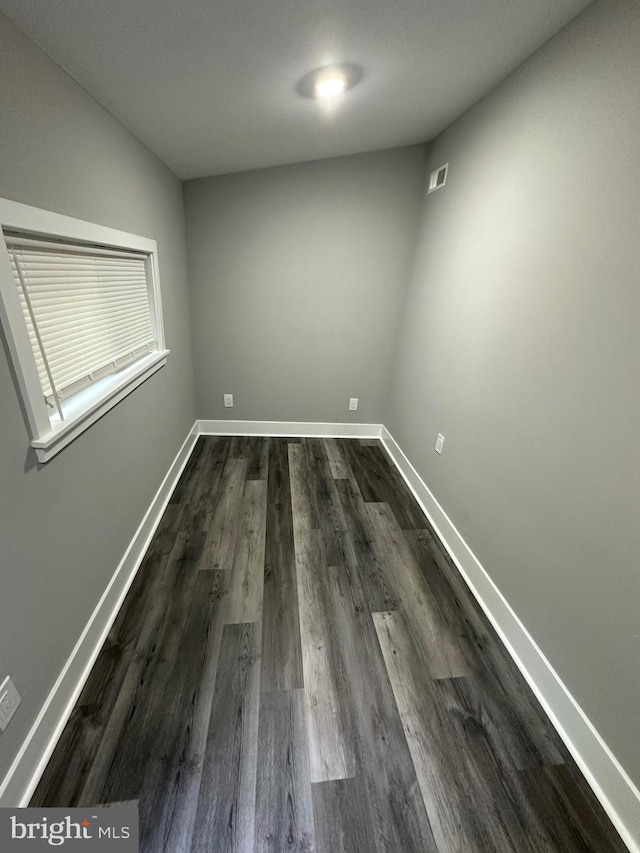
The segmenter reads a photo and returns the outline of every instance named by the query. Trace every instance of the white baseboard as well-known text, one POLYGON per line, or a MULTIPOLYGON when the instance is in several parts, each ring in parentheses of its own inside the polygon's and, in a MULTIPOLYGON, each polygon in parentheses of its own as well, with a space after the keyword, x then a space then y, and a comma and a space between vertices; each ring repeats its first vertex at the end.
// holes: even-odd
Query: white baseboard
POLYGON ((189 433, 161 484, 122 559, 84 629, 0 787, 0 806, 27 806, 73 709, 135 576, 179 478, 190 456, 198 437, 197 421, 189 433))
POLYGON ((387 429, 383 426, 381 436, 382 443, 412 491, 476 599, 491 622, 621 836, 632 853, 640 853, 640 793, 509 604, 474 554, 434 496, 387 429))
POLYGON ((253 421, 231 420, 200 420, 198 423, 200 434, 215 435, 241 435, 283 437, 324 437, 347 438, 381 438, 382 424, 331 423, 309 422, 253 421))

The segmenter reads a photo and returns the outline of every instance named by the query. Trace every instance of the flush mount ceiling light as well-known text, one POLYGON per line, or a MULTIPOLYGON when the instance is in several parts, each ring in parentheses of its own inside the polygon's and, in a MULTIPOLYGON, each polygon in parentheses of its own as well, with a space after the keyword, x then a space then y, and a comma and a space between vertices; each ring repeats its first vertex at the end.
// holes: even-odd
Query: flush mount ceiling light
POLYGON ((323 74, 319 75, 314 85, 314 93, 317 98, 331 97, 335 97, 344 93, 347 84, 346 77, 343 72, 339 71, 330 70, 323 74))
POLYGON ((304 97, 323 100, 329 100, 340 96, 359 82, 362 77, 362 70, 359 66, 349 63, 344 63, 337 65, 325 66, 314 70, 305 75, 298 84, 297 89, 298 93, 304 97))

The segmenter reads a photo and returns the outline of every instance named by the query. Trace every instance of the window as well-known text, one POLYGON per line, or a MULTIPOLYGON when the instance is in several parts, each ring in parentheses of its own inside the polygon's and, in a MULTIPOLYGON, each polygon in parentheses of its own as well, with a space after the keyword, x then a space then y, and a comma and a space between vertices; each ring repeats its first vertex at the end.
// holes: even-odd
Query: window
POLYGON ((41 462, 47 460, 166 363, 155 241, 0 199, 0 313, 31 433, 31 442, 41 462))

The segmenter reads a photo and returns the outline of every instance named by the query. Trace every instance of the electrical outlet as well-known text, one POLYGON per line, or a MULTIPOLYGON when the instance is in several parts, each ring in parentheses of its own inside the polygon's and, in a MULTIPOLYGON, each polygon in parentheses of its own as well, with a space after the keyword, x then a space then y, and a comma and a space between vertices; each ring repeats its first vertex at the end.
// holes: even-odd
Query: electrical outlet
POLYGON ((442 434, 438 434, 436 443, 435 447, 435 451, 439 454, 443 453, 442 452, 443 446, 445 439, 443 435, 442 434))
POLYGON ((227 407, 233 407, 234 403, 233 402, 233 394, 224 394, 224 406, 227 407))
POLYGON ((349 411, 357 411, 358 407, 358 398, 350 398, 349 405, 349 411))
POLYGON ((0 732, 4 732, 21 702, 21 698, 17 690, 10 677, 7 676, 0 686, 0 732))

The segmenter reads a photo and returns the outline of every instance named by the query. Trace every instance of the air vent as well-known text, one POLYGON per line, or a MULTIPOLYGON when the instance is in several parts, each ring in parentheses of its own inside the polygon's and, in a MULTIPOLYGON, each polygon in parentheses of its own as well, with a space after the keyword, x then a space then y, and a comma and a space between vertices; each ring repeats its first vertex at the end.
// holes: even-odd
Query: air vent
POLYGON ((431 173, 429 183, 428 193, 431 193, 443 187, 446 182, 448 170, 448 162, 431 173))

